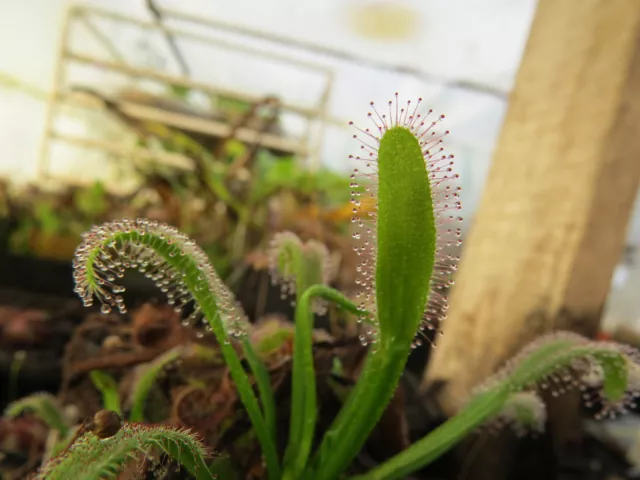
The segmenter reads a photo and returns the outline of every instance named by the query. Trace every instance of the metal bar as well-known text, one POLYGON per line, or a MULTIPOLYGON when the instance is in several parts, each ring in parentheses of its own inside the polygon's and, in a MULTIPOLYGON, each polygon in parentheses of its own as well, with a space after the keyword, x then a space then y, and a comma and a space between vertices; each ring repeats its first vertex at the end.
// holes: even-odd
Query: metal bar
POLYGON ((183 76, 190 76, 190 71, 185 59, 180 51, 172 34, 167 30, 162 21, 162 13, 156 6, 153 0, 147 0, 146 3, 149 10, 152 14, 158 27, 163 33, 171 51, 180 67, 183 76))
MULTIPOLYGON (((117 106, 120 112, 124 115, 135 120, 157 122, 172 127, 226 139, 232 132, 233 127, 226 123, 214 120, 169 111, 148 105, 144 105, 126 101, 118 101, 117 106)), ((240 127, 234 132, 234 138, 249 144, 258 144, 264 147, 298 154, 303 156, 308 154, 308 147, 303 140, 296 141, 285 137, 268 133, 263 133, 247 127, 240 127)), ((95 110, 103 110, 102 103, 77 94, 68 94, 58 93, 59 100, 74 107, 95 110)))
MULTIPOLYGON (((227 137, 233 128, 228 124, 177 113, 169 112, 158 108, 126 102, 120 102, 119 107, 123 114, 135 119, 162 123, 166 125, 222 138, 227 137)), ((249 144, 259 144, 264 147, 293 153, 303 156, 308 154, 308 148, 305 142, 292 140, 268 133, 262 133, 243 126, 236 131, 235 138, 249 144)), ((75 106, 100 110, 102 108, 96 103, 82 101, 83 105, 78 101, 71 101, 75 106)))
POLYGON ((0 72, 0 87, 15 90, 34 99, 41 101, 47 101, 49 97, 49 93, 32 84, 26 82, 12 75, 0 72))
MULTIPOLYGON (((326 66, 310 62, 297 59, 290 56, 275 53, 271 51, 258 49, 212 37, 195 33, 188 30, 179 29, 165 26, 163 30, 176 36, 185 38, 213 45, 217 45, 226 49, 234 50, 246 53, 260 57, 291 64, 311 70, 326 74, 330 73, 331 69, 326 66)), ((97 15, 126 23, 135 25, 142 29, 151 30, 157 30, 158 26, 154 23, 144 21, 102 9, 83 5, 75 7, 81 11, 91 12, 97 15)))
POLYGON ((490 86, 471 81, 462 80, 454 81, 413 68, 402 65, 395 65, 356 55, 340 50, 334 49, 314 43, 301 41, 294 38, 228 23, 222 21, 184 13, 173 9, 161 8, 161 11, 165 18, 170 17, 178 20, 200 24, 229 32, 272 42, 290 48, 307 51, 366 67, 414 76, 428 83, 440 84, 450 88, 455 88, 463 90, 468 90, 496 97, 507 101, 509 92, 490 86))
MULTIPOLYGON (((80 54, 67 51, 65 56, 72 60, 97 66, 103 68, 119 72, 134 77, 142 77, 155 80, 169 84, 174 85, 197 89, 207 93, 227 95, 251 103, 258 101, 262 98, 255 95, 246 94, 220 87, 214 87, 206 83, 194 81, 184 77, 173 76, 153 70, 144 68, 134 67, 106 60, 103 60, 80 54)), ((281 105, 283 109, 296 113, 308 118, 314 117, 318 115, 318 111, 315 109, 302 107, 284 102, 281 105)))
POLYGON ((64 54, 69 35, 71 18, 75 11, 74 7, 70 7, 67 11, 64 17, 61 29, 57 51, 52 90, 48 96, 44 129, 44 134, 41 140, 36 173, 36 179, 40 179, 46 176, 49 165, 48 151, 49 143, 49 134, 52 129, 56 107, 57 94, 64 79, 64 54))
MULTIPOLYGON (((138 120, 154 121, 174 127, 224 138, 230 133, 232 128, 229 124, 178 113, 168 112, 162 109, 130 102, 122 101, 117 103, 122 113, 138 120)), ((267 133, 261 133, 249 128, 242 127, 237 130, 235 138, 247 143, 257 143, 264 147, 287 151, 301 155, 306 155, 310 152, 303 138, 299 141, 291 140, 284 137, 267 133)), ((58 92, 58 101, 75 108, 81 108, 89 110, 103 110, 102 102, 86 97, 80 93, 70 93, 66 94, 58 92)), ((339 124, 345 126, 345 122, 339 124)))
POLYGON ((320 106, 320 115, 319 119, 320 123, 315 141, 315 146, 312 150, 309 160, 309 166, 312 171, 317 171, 321 165, 322 143, 325 135, 328 113, 328 104, 333 81, 333 76, 327 83, 321 97, 320 106))
POLYGON ((111 56, 116 60, 123 63, 127 63, 124 57, 117 49, 113 43, 91 20, 88 16, 83 13, 78 15, 79 20, 82 21, 87 28, 102 44, 111 56))

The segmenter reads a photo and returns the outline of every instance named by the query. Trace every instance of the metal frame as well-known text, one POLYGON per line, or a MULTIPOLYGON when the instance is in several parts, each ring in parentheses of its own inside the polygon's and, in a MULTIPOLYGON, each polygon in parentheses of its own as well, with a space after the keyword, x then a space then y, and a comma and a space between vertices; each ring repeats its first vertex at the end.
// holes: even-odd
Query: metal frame
MULTIPOLYGON (((81 147, 97 149, 118 157, 142 160, 154 158, 181 168, 188 168, 189 162, 177 154, 158 155, 158 152, 139 147, 131 148, 115 146, 110 143, 61 133, 53 129, 62 104, 87 109, 101 109, 99 105, 70 91, 66 73, 67 66, 72 62, 91 65, 106 70, 122 74, 134 80, 148 79, 171 85, 180 86, 208 93, 221 94, 253 103, 263 99, 253 95, 191 80, 184 74, 189 71, 182 67, 183 75, 171 75, 155 69, 135 67, 125 62, 115 43, 103 33, 91 20, 95 16, 132 25, 145 31, 161 31, 165 36, 190 39, 208 45, 222 46, 229 51, 266 58, 285 64, 294 65, 319 75, 323 82, 323 91, 316 104, 311 107, 285 102, 280 102, 280 111, 298 114, 307 121, 307 129, 300 141, 273 134, 262 133, 247 127, 238 129, 236 137, 247 143, 259 143, 267 147, 285 150, 307 159, 312 168, 318 168, 321 140, 312 146, 310 140, 314 127, 318 128, 317 135, 320 140, 323 136, 323 128, 327 120, 328 102, 333 82, 333 73, 330 68, 300 60, 293 57, 251 48, 244 45, 164 25, 157 16, 152 23, 91 6, 73 5, 68 10, 63 23, 58 49, 52 92, 48 98, 44 132, 40 148, 38 167, 38 181, 53 179, 51 174, 50 149, 52 141, 61 141, 81 147), (74 52, 70 42, 70 30, 78 23, 83 24, 101 44, 113 60, 106 60, 74 52)), ((142 120, 150 120, 196 132, 224 137, 233 127, 225 122, 200 118, 124 101, 118 104, 131 117, 142 120)), ((214 22, 207 26, 213 31, 217 28, 214 22)))
MULTIPOLYGON (((348 62, 352 64, 398 73, 407 74, 419 79, 429 84, 444 86, 450 88, 470 91, 495 97, 507 102, 509 92, 492 86, 471 81, 453 79, 428 73, 422 70, 404 65, 396 65, 357 55, 318 44, 309 42, 299 39, 293 39, 289 37, 229 23, 215 19, 198 16, 169 8, 155 6, 155 11, 165 19, 171 19, 204 26, 260 40, 264 40, 290 48, 322 55, 348 62)), ((153 0, 149 0, 153 4, 153 0)))

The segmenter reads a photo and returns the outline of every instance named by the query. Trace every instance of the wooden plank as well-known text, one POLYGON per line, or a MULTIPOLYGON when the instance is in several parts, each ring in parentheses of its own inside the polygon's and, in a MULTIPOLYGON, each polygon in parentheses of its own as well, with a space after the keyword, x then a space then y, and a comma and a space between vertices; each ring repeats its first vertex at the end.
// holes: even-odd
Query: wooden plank
POLYGON ((474 386, 488 376, 524 344, 543 333, 564 328, 588 335, 595 335, 614 269, 622 252, 628 222, 640 180, 640 0, 540 0, 481 204, 468 237, 452 297, 450 313, 425 377, 425 386, 440 385, 438 401, 446 412, 452 415, 474 386))

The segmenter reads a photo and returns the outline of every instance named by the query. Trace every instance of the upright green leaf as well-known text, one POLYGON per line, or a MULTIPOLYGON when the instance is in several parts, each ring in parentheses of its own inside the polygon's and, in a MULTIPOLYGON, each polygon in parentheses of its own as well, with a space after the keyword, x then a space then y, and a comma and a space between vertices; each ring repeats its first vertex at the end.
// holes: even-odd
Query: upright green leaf
POLYGON ((392 344, 411 344, 420 323, 429 291, 432 271, 435 258, 436 230, 431 190, 426 167, 419 142, 415 135, 405 127, 397 126, 386 131, 380 141, 378 157, 377 257, 376 262, 376 305, 378 314, 380 349, 393 349, 392 344))
POLYGON ((56 430, 60 433, 60 437, 63 438, 67 435, 69 428, 61 407, 56 397, 48 393, 35 393, 15 401, 8 405, 5 411, 5 415, 9 417, 16 417, 26 412, 32 413, 41 419, 51 428, 56 430))
POLYGON ((121 415, 121 410, 120 399, 115 379, 110 375, 100 370, 92 370, 90 373, 90 378, 95 387, 101 392, 103 403, 103 408, 117 413, 121 415))
POLYGON ((457 189, 441 188, 442 184, 456 176, 450 173, 451 156, 442 155, 441 138, 432 131, 437 122, 426 123, 419 114, 400 107, 396 96, 395 115, 393 111, 393 102, 389 102, 389 116, 375 113, 377 131, 359 130, 366 135, 360 139, 365 156, 355 158, 363 163, 364 171, 357 170, 354 179, 361 175, 375 183, 369 195, 361 195, 354 191, 354 221, 360 228, 353 236, 362 242, 357 251, 362 258, 359 268, 363 287, 360 308, 376 314, 366 336, 373 345, 357 384, 323 440, 310 472, 321 480, 334 480, 344 471, 363 445, 394 393, 416 336, 425 318, 429 321, 437 320, 446 309, 444 299, 435 286, 434 267, 439 260, 439 273, 446 275, 449 271, 438 240, 450 235, 457 235, 457 229, 447 229, 444 236, 437 233, 438 212, 458 208, 457 189), (368 202, 375 202, 374 213, 365 215, 361 213, 368 202), (433 199, 441 193, 446 202, 433 199))

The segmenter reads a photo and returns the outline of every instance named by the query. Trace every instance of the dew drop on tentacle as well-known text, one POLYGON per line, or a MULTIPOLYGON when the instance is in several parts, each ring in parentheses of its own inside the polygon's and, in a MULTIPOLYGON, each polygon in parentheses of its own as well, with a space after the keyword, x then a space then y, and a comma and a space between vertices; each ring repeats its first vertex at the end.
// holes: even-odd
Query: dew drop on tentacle
MULTIPOLYGON (((198 279, 209 290, 213 293, 227 333, 236 332, 242 334, 246 331, 248 323, 246 316, 236 303, 233 295, 216 273, 205 252, 197 246, 195 242, 172 226, 145 219, 130 220, 126 219, 94 227, 83 235, 83 240, 76 250, 73 263, 74 271, 75 291, 81 298, 85 306, 91 306, 95 297, 102 303, 100 312, 108 314, 116 308, 122 313, 126 312, 123 298, 119 294, 125 291, 124 287, 115 283, 124 273, 127 268, 137 269, 150 279, 166 294, 168 302, 179 312, 195 303, 195 299, 187 284, 188 279, 185 273, 176 269, 186 266, 187 258, 200 273, 198 279)), ((195 307, 196 318, 201 316, 200 309, 195 307)), ((186 321, 197 320, 190 315, 186 321)))
MULTIPOLYGON (((270 242, 267 254, 272 285, 280 285, 281 296, 283 300, 296 293, 296 288, 298 270, 296 255, 300 255, 302 261, 312 268, 317 267, 319 278, 313 279, 321 284, 328 284, 337 277, 339 262, 338 257, 331 255, 328 249, 323 243, 313 240, 304 242, 293 232, 286 231, 276 233, 270 242)), ((315 313, 322 314, 326 312, 326 301, 315 297, 312 306, 315 313)), ((295 300, 292 300, 292 306, 295 306, 295 300)))
MULTIPOLYGON (((422 98, 403 103, 396 92, 393 100, 388 102, 388 113, 381 113, 374 102, 370 102, 371 111, 367 115, 368 122, 374 126, 373 131, 356 126, 353 121, 348 124, 366 136, 362 140, 357 133, 355 138, 367 152, 366 158, 351 154, 348 159, 358 165, 351 176, 351 187, 358 190, 356 195, 352 192, 353 215, 352 220, 352 235, 354 242, 354 250, 361 259, 357 267, 359 292, 356 300, 363 306, 363 310, 375 314, 376 229, 377 209, 377 151, 380 140, 387 130, 393 127, 407 128, 420 143, 431 188, 436 222, 438 229, 435 263, 431 281, 431 290, 414 346, 418 346, 425 340, 433 344, 433 337, 446 317, 448 307, 446 294, 453 283, 452 276, 457 271, 458 251, 461 245, 460 217, 451 215, 461 209, 460 194, 461 187, 455 184, 459 177, 454 171, 454 156, 445 154, 443 143, 449 131, 438 131, 439 124, 445 120, 445 115, 433 116, 433 110, 422 108, 422 98)), ((364 316, 358 319, 363 324, 375 324, 375 320, 364 316)), ((365 335, 367 343, 375 342, 376 338, 365 335)))
MULTIPOLYGON (((530 359, 532 354, 558 341, 562 347, 545 356, 544 376, 540 378, 532 377, 519 388, 531 389, 538 388, 549 393, 554 398, 576 389, 581 394, 585 407, 598 410, 594 413, 595 419, 612 418, 636 406, 640 393, 640 352, 630 346, 609 342, 595 341, 570 332, 558 332, 545 335, 531 342, 512 358, 495 374, 478 386, 472 393, 466 404, 478 395, 505 382, 509 384, 512 373, 526 360, 530 359), (609 370, 613 365, 612 360, 619 363, 617 367, 626 370, 627 384, 622 395, 614 399, 607 398, 605 391, 605 381, 606 373, 602 365, 603 360, 609 361, 609 370), (572 349, 577 355, 568 362, 562 359, 570 358, 572 349)), ((616 374, 614 371, 607 374, 616 374)))

